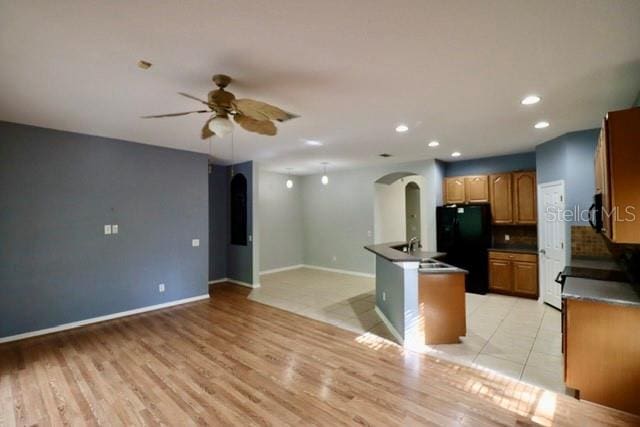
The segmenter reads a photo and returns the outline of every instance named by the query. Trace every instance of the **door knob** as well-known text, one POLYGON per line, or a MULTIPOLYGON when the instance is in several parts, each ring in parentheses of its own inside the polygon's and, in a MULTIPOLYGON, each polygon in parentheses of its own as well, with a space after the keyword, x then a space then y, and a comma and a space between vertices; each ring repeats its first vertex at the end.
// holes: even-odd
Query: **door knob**
POLYGON ((545 249, 541 249, 540 248, 539 253, 544 254, 546 254, 546 250, 545 249))

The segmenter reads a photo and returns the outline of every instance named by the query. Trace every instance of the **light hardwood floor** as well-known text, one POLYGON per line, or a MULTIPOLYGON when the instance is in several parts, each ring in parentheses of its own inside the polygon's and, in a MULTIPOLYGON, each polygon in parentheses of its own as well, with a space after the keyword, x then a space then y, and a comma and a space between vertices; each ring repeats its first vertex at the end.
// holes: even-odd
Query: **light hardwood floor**
POLYGON ((425 355, 408 352, 396 345, 371 335, 361 335, 248 300, 248 289, 222 283, 215 287, 209 300, 111 321, 53 335, 0 346, 0 425, 124 425, 161 424, 181 426, 198 424, 223 425, 466 425, 639 425, 640 418, 577 400, 497 375, 491 371, 461 366, 425 355))

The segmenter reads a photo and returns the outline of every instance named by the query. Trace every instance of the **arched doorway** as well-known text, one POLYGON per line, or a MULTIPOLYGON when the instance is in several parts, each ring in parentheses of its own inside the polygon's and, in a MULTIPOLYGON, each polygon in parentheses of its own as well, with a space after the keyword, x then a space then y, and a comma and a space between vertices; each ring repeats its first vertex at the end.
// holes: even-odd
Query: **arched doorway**
POLYGON ((242 173, 238 173, 232 178, 230 186, 230 244, 236 245, 247 246, 247 182, 246 178, 242 173))
POLYGON ((413 238, 421 239, 421 232, 420 199, 420 188, 416 182, 412 181, 405 186, 405 206, 406 228, 406 240, 408 241, 413 238))

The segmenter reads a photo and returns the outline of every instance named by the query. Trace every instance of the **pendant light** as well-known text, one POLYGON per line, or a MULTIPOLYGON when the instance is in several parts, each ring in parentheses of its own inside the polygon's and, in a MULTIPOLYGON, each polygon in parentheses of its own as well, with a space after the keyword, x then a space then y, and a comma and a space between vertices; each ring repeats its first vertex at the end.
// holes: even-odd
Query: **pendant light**
POLYGON ((328 186, 329 179, 326 173, 327 164, 329 164, 326 162, 322 162, 323 168, 323 174, 321 178, 321 183, 326 186, 327 184, 328 186))
POLYGON ((291 168, 287 168, 288 173, 286 183, 286 188, 290 190, 291 189, 292 189, 294 184, 292 179, 291 176, 291 168))

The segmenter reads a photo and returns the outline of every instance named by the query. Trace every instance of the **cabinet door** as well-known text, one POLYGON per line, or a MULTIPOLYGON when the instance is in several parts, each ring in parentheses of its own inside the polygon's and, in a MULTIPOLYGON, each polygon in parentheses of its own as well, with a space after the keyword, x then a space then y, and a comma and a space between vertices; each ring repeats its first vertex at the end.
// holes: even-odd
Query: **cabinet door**
POLYGON ((489 288, 496 291, 509 292, 513 291, 512 279, 513 281, 512 268, 512 262, 507 260, 495 259, 489 258, 489 288))
POLYGON ((595 171, 595 188, 596 194, 602 193, 603 183, 603 161, 604 127, 600 133, 599 140, 597 145, 596 150, 594 161, 595 171))
POLYGON ((534 224, 537 222, 536 195, 536 177, 535 172, 517 172, 513 174, 514 198, 514 209, 515 223, 520 224, 534 224))
POLYGON ((445 178, 445 203, 449 204, 458 203, 465 203, 465 194, 464 177, 451 177, 449 178, 445 178))
POLYGON ((493 174, 489 176, 489 184, 491 208, 492 218, 492 222, 496 224, 511 224, 513 221, 513 214, 511 173, 501 173, 499 174, 493 174))
POLYGON ((485 203, 489 201, 488 181, 488 177, 485 175, 481 176, 468 176, 464 178, 465 187, 465 191, 466 201, 470 203, 485 203))
POLYGON ((514 290, 516 293, 534 297, 538 297, 538 272, 537 263, 517 261, 512 261, 514 290))
POLYGON ((609 152, 608 119, 605 117, 601 131, 599 147, 600 176, 601 176, 600 181, 602 200, 602 206, 603 216, 602 214, 603 227, 601 231, 606 237, 612 240, 614 238, 613 231, 613 225, 612 216, 606 213, 611 213, 611 194, 609 184, 610 171, 608 157, 609 159, 609 152))

